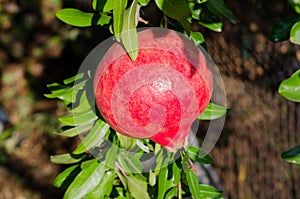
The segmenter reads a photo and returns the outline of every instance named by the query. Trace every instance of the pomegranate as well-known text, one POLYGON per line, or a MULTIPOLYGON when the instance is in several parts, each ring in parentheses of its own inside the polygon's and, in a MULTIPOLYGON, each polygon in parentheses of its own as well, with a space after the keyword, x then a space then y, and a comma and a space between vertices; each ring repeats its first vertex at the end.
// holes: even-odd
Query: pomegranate
POLYGON ((206 59, 202 52, 194 44, 194 43, 175 31, 159 28, 151 28, 139 32, 138 37, 139 47, 138 56, 135 61, 132 61, 122 46, 118 42, 111 46, 98 64, 94 80, 94 87, 96 103, 101 114, 108 124, 118 132, 129 137, 140 138, 148 138, 160 144, 170 151, 174 151, 187 145, 187 138, 190 131, 191 124, 206 107, 210 100, 212 93, 212 75, 207 65, 206 59))

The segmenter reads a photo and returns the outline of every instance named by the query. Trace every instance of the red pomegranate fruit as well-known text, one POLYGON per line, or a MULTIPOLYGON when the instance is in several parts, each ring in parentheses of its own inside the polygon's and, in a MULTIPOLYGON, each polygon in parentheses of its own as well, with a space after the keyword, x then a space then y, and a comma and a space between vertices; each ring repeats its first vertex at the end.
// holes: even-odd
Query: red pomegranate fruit
POLYGON ((196 118, 203 112, 210 100, 212 93, 212 75, 207 65, 207 61, 205 55, 194 44, 194 43, 175 31, 159 28, 151 28, 139 32, 138 37, 139 47, 138 56, 135 61, 132 61, 122 46, 118 42, 110 47, 98 65, 94 80, 94 87, 96 103, 101 114, 108 124, 118 132, 129 137, 140 138, 148 138, 160 144, 170 151, 174 151, 187 145, 187 139, 191 125, 196 118))

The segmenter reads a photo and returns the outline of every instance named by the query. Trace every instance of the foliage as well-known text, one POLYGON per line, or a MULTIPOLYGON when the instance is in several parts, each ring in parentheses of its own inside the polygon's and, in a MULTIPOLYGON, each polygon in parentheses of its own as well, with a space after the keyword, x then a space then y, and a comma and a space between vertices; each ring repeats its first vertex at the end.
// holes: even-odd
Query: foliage
MULTIPOLYGON (((294 10, 297 14, 297 15, 287 19, 282 19, 277 22, 274 26, 269 36, 269 39, 275 42, 283 41, 289 39, 289 41, 295 44, 300 44, 300 2, 297 0, 288 0, 289 3, 294 10)), ((300 102, 300 69, 287 79, 281 82, 278 91, 282 96, 289 100, 296 102, 300 102)), ((297 146, 291 149, 290 149, 282 154, 282 158, 289 162, 300 164, 299 156, 300 152, 299 146, 297 146)))
POLYGON ((296 44, 300 44, 300 14, 299 10, 300 6, 300 2, 296 0, 289 0, 289 3, 296 13, 297 14, 289 18, 284 19, 280 19, 274 26, 269 35, 269 39, 272 41, 277 42, 288 40, 293 43, 296 44))
POLYGON ((282 158, 287 161, 293 163, 300 164, 300 146, 295 146, 297 147, 294 147, 283 153, 282 154, 282 158))
POLYGON ((296 102, 300 102, 300 70, 297 70, 292 76, 285 80, 281 82, 280 86, 279 87, 279 94, 280 94, 286 98, 292 101, 296 102))
MULTIPOLYGON (((89 101, 88 92, 92 77, 88 72, 65 80, 63 85, 55 83, 48 86, 52 93, 45 95, 50 98, 57 98, 63 100, 66 106, 69 107, 70 115, 59 118, 59 121, 65 125, 59 135, 63 136, 72 137, 79 135, 84 135, 80 144, 72 153, 51 156, 51 161, 58 164, 70 164, 71 166, 66 169, 55 178, 54 185, 60 188, 67 188, 64 198, 106 198, 110 197, 117 198, 166 198, 191 196, 195 198, 221 197, 221 193, 212 187, 198 183, 192 161, 207 164, 211 163, 212 159, 198 148, 190 146, 186 149, 181 149, 174 153, 168 152, 159 145, 149 140, 138 140, 120 135, 112 129, 101 118, 100 114, 95 112, 89 101), (144 170, 142 162, 148 155, 153 155, 155 162, 149 171, 144 170), (140 187, 137 192, 136 186, 140 187)), ((212 114, 212 118, 217 118, 223 116, 219 112, 220 107, 214 104, 210 104, 208 109, 204 113, 204 119, 211 113, 213 113, 213 107, 217 107, 217 114, 212 114)))
MULTIPOLYGON (((62 21, 70 25, 81 27, 87 27, 96 25, 100 25, 108 28, 115 37, 118 42, 122 41, 126 49, 133 59, 136 58, 135 48, 129 45, 137 45, 137 36, 135 27, 139 20, 136 14, 142 6, 147 6, 150 1, 148 0, 135 0, 130 4, 125 0, 115 0, 117 1, 108 0, 104 1, 94 0, 93 5, 94 13, 86 13, 73 8, 66 8, 57 12, 56 16, 62 21)), ((220 32, 223 26, 222 17, 223 17, 229 20, 233 23, 237 23, 238 20, 232 13, 226 5, 223 0, 211 0, 207 1, 193 0, 155 0, 155 3, 160 10, 164 13, 165 17, 161 19, 161 27, 176 29, 178 31, 184 33, 189 37, 193 38, 198 43, 204 43, 203 35, 199 32, 194 32, 191 29, 191 24, 197 24, 216 32, 220 32)))
MULTIPOLYGON (((104 120, 91 102, 93 95, 91 86, 94 79, 89 70, 66 80, 62 84, 54 83, 47 86, 52 93, 44 95, 49 98, 57 98, 63 101, 69 109, 70 115, 59 118, 60 123, 64 124, 59 135, 69 137, 80 136, 83 142, 71 153, 51 156, 51 161, 60 164, 69 164, 71 165, 56 177, 54 185, 60 188, 66 188, 64 199, 88 198, 86 199, 99 198, 181 198, 185 197, 202 198, 222 198, 222 193, 211 186, 199 184, 193 162, 198 162, 202 164, 208 164, 212 162, 212 158, 198 148, 190 146, 186 148, 179 149, 173 153, 167 151, 159 145, 148 139, 134 139, 121 135, 109 126, 104 120), (148 159, 153 161, 148 170, 145 164, 148 159)), ((139 21, 137 15, 142 7, 149 4, 150 0, 134 0, 130 3, 125 0, 93 0, 92 7, 94 12, 88 13, 72 8, 66 8, 57 12, 56 16, 62 21, 72 26, 85 27, 99 25, 109 29, 115 37, 116 41, 121 42, 133 61, 137 58, 138 43, 136 27, 139 21)), ((198 45, 204 44, 204 36, 199 32, 193 32, 190 25, 194 23, 203 26, 213 31, 220 32, 223 25, 222 16, 234 23, 238 21, 222 0, 211 0, 207 1, 193 0, 155 0, 155 4, 164 16, 161 20, 161 27, 176 29, 191 39, 198 45)), ((205 111, 199 116, 199 120, 210 120, 220 118, 226 113, 226 109, 211 102, 205 111)))

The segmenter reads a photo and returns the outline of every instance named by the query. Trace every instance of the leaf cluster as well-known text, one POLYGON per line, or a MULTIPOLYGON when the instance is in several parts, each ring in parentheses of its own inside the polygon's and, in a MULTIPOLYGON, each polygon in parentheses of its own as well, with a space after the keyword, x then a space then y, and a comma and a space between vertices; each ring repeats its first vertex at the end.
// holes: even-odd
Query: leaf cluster
MULTIPOLYGON (((57 18, 70 25, 78 27, 86 27, 98 25, 108 28, 115 37, 117 41, 122 43, 132 60, 137 59, 138 43, 136 27, 141 20, 139 16, 140 10, 150 4, 150 0, 135 0, 131 1, 123 0, 93 0, 92 4, 93 12, 88 13, 72 8, 66 8, 61 10, 56 13, 57 18)), ((225 18, 229 20, 233 23, 237 23, 238 19, 233 14, 224 2, 223 0, 153 0, 153 1, 159 12, 163 13, 163 16, 160 20, 160 27, 169 28, 174 29, 185 34, 189 38, 195 41, 197 45, 204 44, 205 40, 201 32, 191 30, 191 24, 195 24, 216 32, 222 32, 223 24, 222 18, 225 18)))
MULTIPOLYGON (((293 9, 296 14, 295 16, 285 19, 280 19, 273 27, 269 36, 270 41, 278 42, 288 40, 295 44, 300 44, 300 2, 297 0, 288 0, 288 2, 293 9)), ((296 102, 300 102, 300 69, 299 69, 287 79, 281 82, 278 90, 279 94, 289 100, 296 102)), ((293 163, 300 164, 300 146, 296 146, 283 153, 282 154, 282 158, 287 161, 293 163)))
MULTIPOLYGON (((212 158, 198 148, 190 146, 185 149, 179 149, 174 153, 167 151, 158 144, 146 139, 138 139, 130 138, 120 134, 112 129, 101 117, 92 104, 89 96, 90 84, 92 78, 89 72, 79 74, 66 80, 61 84, 56 83, 48 85, 51 93, 45 95, 49 98, 57 98, 63 101, 69 109, 70 115, 59 118, 59 121, 64 125, 58 135, 70 137, 81 136, 82 140, 76 149, 71 153, 51 156, 51 162, 59 164, 68 164, 70 166, 59 174, 54 181, 54 186, 66 189, 64 197, 66 199, 87 198, 85 199, 106 198, 181 198, 185 197, 202 198, 213 198, 222 197, 222 193, 209 185, 199 184, 194 167, 192 162, 198 162, 204 164, 211 164, 212 158), (151 160, 151 164, 145 164, 151 160)), ((207 109, 199 119, 209 119, 222 117, 224 113, 224 108, 214 104, 210 104, 207 109)))

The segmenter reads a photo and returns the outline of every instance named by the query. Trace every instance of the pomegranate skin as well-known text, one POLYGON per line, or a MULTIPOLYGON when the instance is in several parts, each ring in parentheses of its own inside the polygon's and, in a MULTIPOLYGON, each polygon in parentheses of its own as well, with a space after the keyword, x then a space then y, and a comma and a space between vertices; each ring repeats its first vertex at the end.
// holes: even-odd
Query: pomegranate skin
POLYGON ((206 58, 193 42, 187 39, 181 34, 171 30, 158 28, 151 28, 139 32, 139 52, 136 60, 132 61, 126 52, 120 44, 116 43, 109 49, 100 62, 97 67, 94 80, 94 90, 96 103, 101 114, 108 124, 114 129, 120 133, 130 137, 139 138, 148 138, 160 144, 169 150, 174 151, 187 145, 187 138, 190 131, 191 124, 203 111, 209 102, 212 94, 212 75, 207 65, 206 58))

